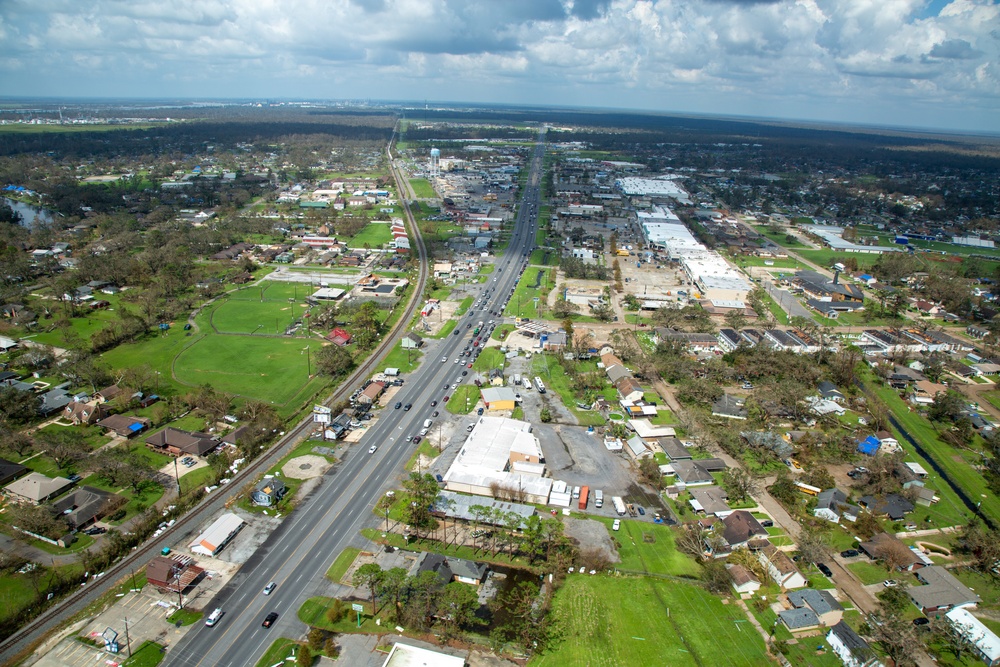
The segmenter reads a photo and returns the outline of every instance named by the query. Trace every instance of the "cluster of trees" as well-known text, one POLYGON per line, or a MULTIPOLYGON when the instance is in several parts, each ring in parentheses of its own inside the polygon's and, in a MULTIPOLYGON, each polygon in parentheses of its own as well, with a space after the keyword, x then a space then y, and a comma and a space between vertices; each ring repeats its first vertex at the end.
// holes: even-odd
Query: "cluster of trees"
POLYGON ((585 279, 605 281, 609 279, 609 272, 607 267, 602 265, 586 263, 580 258, 569 255, 561 257, 559 266, 567 278, 585 279))

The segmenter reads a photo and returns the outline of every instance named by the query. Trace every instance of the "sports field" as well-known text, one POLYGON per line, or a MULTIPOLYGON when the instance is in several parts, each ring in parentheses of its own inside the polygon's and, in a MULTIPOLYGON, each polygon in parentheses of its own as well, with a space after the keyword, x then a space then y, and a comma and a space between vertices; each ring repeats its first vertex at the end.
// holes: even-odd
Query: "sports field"
POLYGON ((179 380, 193 386, 208 384, 219 390, 245 397, 267 400, 280 405, 290 402, 307 384, 307 362, 312 362, 312 372, 316 371, 314 357, 307 358, 305 347, 310 347, 312 357, 322 346, 321 342, 267 337, 209 335, 199 340, 178 354, 173 369, 179 380))
POLYGON ((289 325, 297 319, 301 319, 306 310, 306 304, 277 301, 241 300, 231 299, 219 305, 212 314, 212 323, 215 329, 221 333, 264 334, 282 334, 289 325))
POLYGON ((598 576, 571 574, 554 598, 552 617, 556 619, 558 640, 550 649, 530 661, 531 666, 587 665, 591 667, 626 665, 677 665, 751 667, 772 664, 766 653, 763 640, 739 607, 710 594, 699 586, 651 578, 598 576))

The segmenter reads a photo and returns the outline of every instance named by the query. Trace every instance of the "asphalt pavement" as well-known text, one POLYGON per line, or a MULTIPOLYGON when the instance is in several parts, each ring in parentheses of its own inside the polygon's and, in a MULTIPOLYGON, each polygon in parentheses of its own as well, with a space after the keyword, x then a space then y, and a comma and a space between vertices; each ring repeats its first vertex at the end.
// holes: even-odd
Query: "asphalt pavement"
MULTIPOLYGON (((414 447, 407 439, 417 434, 433 410, 431 400, 441 401, 463 364, 453 363, 469 340, 471 332, 463 328, 460 333, 429 343, 422 366, 407 377, 395 400, 413 405, 411 410, 384 408, 382 415, 357 444, 348 450, 341 464, 326 474, 322 485, 291 514, 207 608, 222 607, 227 614, 214 628, 199 625, 168 650, 165 665, 253 665, 277 637, 301 638, 308 629, 295 615, 304 600, 329 587, 324 575, 331 562, 345 547, 357 541, 360 529, 377 523, 371 507, 385 491, 396 487, 414 447), (280 615, 270 630, 260 626, 265 616, 272 610, 280 615), (261 594, 265 585, 274 580, 277 588, 268 596, 261 594), (367 453, 373 444, 378 446, 374 454, 367 453)), ((530 165, 530 173, 508 249, 497 259, 493 279, 482 286, 483 291, 492 290, 485 309, 469 311, 468 320, 490 320, 489 311, 501 312, 508 295, 517 282, 521 268, 533 249, 544 144, 538 143, 530 165)))

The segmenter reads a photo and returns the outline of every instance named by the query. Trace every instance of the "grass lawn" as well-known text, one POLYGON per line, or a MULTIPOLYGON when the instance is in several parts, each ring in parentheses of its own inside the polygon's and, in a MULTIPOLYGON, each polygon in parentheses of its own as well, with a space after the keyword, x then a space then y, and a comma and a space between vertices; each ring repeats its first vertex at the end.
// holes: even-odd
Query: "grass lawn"
POLYGON ((595 519, 605 524, 609 533, 618 543, 618 551, 621 561, 617 566, 621 569, 633 572, 668 575, 695 578, 700 574, 700 568, 693 559, 677 550, 674 543, 674 534, 671 528, 663 524, 654 524, 644 521, 621 520, 620 530, 616 533, 611 530, 614 519, 604 517, 595 519))
POLYGON ((174 371, 179 379, 191 386, 210 384, 216 389, 245 397, 269 401, 273 404, 286 405, 297 397, 311 396, 327 379, 315 377, 311 381, 307 375, 308 356, 303 351, 308 347, 314 356, 323 345, 318 341, 294 340, 246 336, 206 336, 181 352, 174 363, 174 371))
POLYGON ((126 511, 125 516, 109 523, 118 525, 150 507, 163 496, 164 490, 163 486, 154 482, 142 489, 139 493, 135 493, 130 487, 124 487, 108 485, 106 481, 95 474, 83 479, 80 484, 93 487, 100 490, 116 493, 127 501, 123 507, 126 511))
POLYGON ((495 347, 482 349, 483 350, 473 363, 473 370, 481 372, 484 372, 494 368, 502 368, 505 362, 505 356, 495 347))
POLYGON ((281 335, 295 320, 302 320, 308 305, 300 302, 290 303, 286 300, 258 300, 229 299, 223 302, 213 311, 211 320, 214 328, 220 333, 261 334, 281 335))
MULTIPOLYGON (((932 425, 918 413, 910 410, 893 388, 879 386, 875 391, 882 398, 897 420, 921 446, 926 453, 944 472, 973 502, 981 502, 981 511, 995 521, 1000 521, 1000 499, 988 489, 985 479, 964 459, 955 448, 941 441, 932 425)), ((953 521, 947 525, 962 524, 968 520, 969 511, 955 496, 935 471, 928 476, 927 486, 936 490, 942 500, 931 508, 920 508, 913 514, 920 516, 942 513, 938 520, 953 521)), ((916 454, 909 442, 900 436, 900 445, 920 462, 922 457, 916 454)), ((865 382, 873 383, 870 377, 865 382)))
POLYGON ((880 255, 876 254, 852 253, 848 253, 838 252, 827 248, 822 249, 805 249, 797 250, 794 252, 805 259, 825 268, 828 268, 839 262, 844 262, 851 258, 857 261, 859 270, 869 268, 877 262, 880 255))
POLYGON ((430 199, 436 198, 437 194, 428 180, 419 178, 412 179, 409 179, 409 183, 414 193, 417 198, 430 199))
POLYGON ((349 248, 362 248, 367 244, 369 248, 381 248, 383 244, 387 244, 393 240, 390 223, 385 222, 371 222, 347 242, 349 248))
POLYGON ((214 471, 210 466, 206 466, 187 473, 180 478, 180 484, 182 493, 187 494, 196 489, 208 486, 214 477, 214 471))
POLYGON ((783 247, 790 248, 807 248, 797 237, 793 237, 793 241, 789 241, 785 238, 789 233, 782 231, 775 233, 770 230, 768 225, 754 225, 754 229, 759 233, 783 247))
POLYGON ((338 556, 331 565, 325 576, 332 581, 339 583, 346 573, 346 572, 361 550, 354 547, 346 547, 338 556))
POLYGON ((422 454, 427 457, 434 458, 441 453, 427 440, 422 440, 407 462, 406 466, 406 470, 411 471, 415 470, 418 460, 418 456, 422 454))
POLYGON ((550 649, 530 662, 533 667, 584 665, 592 667, 619 665, 710 665, 755 666, 769 664, 763 639, 749 624, 742 609, 733 604, 723 605, 721 600, 697 586, 646 578, 613 578, 601 576, 571 576, 553 598, 553 616, 557 621, 559 639, 550 649))
POLYGON ((147 640, 139 646, 138 650, 133 651, 132 656, 123 663, 127 667, 154 667, 160 664, 164 657, 163 646, 155 642, 147 640))
POLYGON ((183 626, 191 625, 202 618, 203 614, 200 612, 193 611, 188 609, 178 609, 167 617, 166 621, 171 624, 175 625, 178 623, 183 626))
POLYGON ((585 398, 576 394, 570 385, 570 378, 561 364, 553 356, 538 354, 532 360, 532 373, 542 378, 546 387, 559 395, 566 409, 575 415, 582 426, 602 426, 605 422, 604 418, 597 412, 579 410, 575 404, 585 398))
POLYGON ((474 385, 465 384, 458 387, 451 396, 446 405, 447 410, 453 414, 468 414, 473 410, 480 399, 480 389, 474 385))
POLYGON ((861 582, 866 585, 880 583, 887 579, 892 578, 886 568, 875 563, 862 561, 847 564, 847 568, 858 577, 861 582))
POLYGON ((544 301, 549 291, 555 286, 553 269, 529 267, 524 273, 510 299, 504 312, 505 316, 514 317, 525 317, 531 319, 537 319, 539 315, 533 300, 536 297, 544 301))
POLYGON ((287 661, 285 659, 296 655, 299 643, 294 640, 286 638, 277 638, 271 645, 262 657, 256 662, 256 667, 272 667, 275 665, 286 664, 290 665, 295 664, 295 660, 287 661))
POLYGON ((402 348, 401 345, 396 345, 386 357, 382 369, 387 368, 398 368, 401 373, 408 373, 413 371, 419 366, 423 353, 419 350, 402 348))

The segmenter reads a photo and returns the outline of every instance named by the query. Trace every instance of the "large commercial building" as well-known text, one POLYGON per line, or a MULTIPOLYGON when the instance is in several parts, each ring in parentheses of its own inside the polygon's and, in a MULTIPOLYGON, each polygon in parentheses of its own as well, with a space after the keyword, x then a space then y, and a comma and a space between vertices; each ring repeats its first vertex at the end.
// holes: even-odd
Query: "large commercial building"
POLYGON ((497 487, 520 494, 524 502, 547 503, 553 480, 543 477, 545 471, 544 458, 538 439, 533 435, 531 423, 507 418, 485 416, 479 418, 453 463, 443 477, 445 490, 493 497, 497 487))
POLYGON ((623 193, 630 196, 667 197, 681 200, 687 200, 688 194, 677 181, 669 178, 655 178, 625 177, 615 181, 616 187, 623 193))

